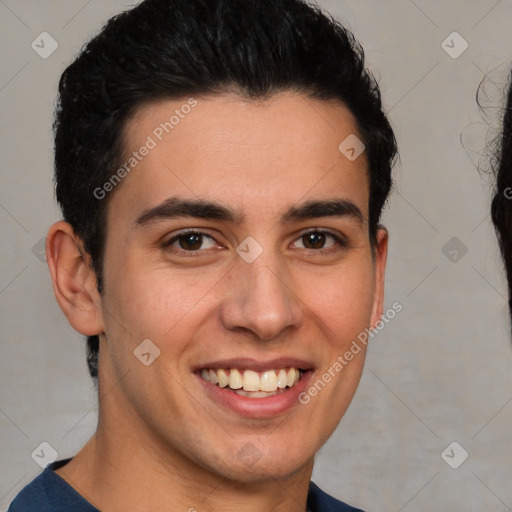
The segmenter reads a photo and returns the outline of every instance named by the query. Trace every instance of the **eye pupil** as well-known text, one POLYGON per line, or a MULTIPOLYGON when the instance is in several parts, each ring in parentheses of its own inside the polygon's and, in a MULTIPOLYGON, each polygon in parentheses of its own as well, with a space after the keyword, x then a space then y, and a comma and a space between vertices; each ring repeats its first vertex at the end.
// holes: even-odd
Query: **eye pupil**
POLYGON ((179 242, 181 248, 187 250, 195 250, 200 248, 202 244, 202 235, 198 234, 190 233, 180 237, 179 242))
POLYGON ((325 243, 325 234, 323 233, 317 232, 313 232, 305 235, 304 236, 305 246, 309 248, 322 248, 325 243))

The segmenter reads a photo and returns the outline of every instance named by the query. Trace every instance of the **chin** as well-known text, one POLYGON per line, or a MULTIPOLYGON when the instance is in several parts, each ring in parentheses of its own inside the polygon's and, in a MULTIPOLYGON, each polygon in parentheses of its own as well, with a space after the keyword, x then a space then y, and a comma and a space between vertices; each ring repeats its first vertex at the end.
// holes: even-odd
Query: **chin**
POLYGON ((290 457, 290 451, 285 449, 281 452, 274 450, 269 450, 266 455, 261 454, 252 442, 247 442, 242 448, 235 453, 235 460, 232 456, 223 460, 231 461, 231 464, 218 469, 217 472, 222 473, 225 477, 234 482, 238 482, 242 484, 262 484, 271 481, 284 480, 303 470, 309 465, 313 466, 314 454, 309 457, 305 456, 304 449, 294 457, 290 457))

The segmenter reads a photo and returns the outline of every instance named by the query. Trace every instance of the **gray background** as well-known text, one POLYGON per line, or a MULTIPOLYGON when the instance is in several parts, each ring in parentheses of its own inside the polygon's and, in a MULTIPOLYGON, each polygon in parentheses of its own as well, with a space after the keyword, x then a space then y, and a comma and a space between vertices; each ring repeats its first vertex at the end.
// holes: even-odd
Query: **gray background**
MULTIPOLYGON (((366 50, 368 64, 380 81, 386 109, 396 131, 402 159, 395 172, 397 186, 383 220, 390 232, 390 250, 387 274, 386 307, 398 300, 405 309, 372 340, 362 382, 351 407, 334 435, 318 455, 313 477, 327 492, 370 511, 512 511, 512 386, 512 350, 509 342, 505 284, 489 212, 490 182, 475 167, 498 122, 506 73, 512 58, 512 0, 386 0, 323 0, 319 4, 350 26, 366 50), (453 440, 469 453, 467 461, 453 470, 440 455, 453 440), (441 44, 455 30, 470 44, 464 54, 452 59, 441 44), (489 93, 487 119, 477 109, 475 93, 485 74, 489 93)), ((86 369, 83 338, 70 328, 54 300, 46 264, 37 257, 38 244, 52 222, 59 218, 52 191, 52 115, 58 79, 66 64, 110 16, 129 6, 120 0, 0 0, 0 131, 0 320, 1 324, 0 391, 0 510, 4 511, 17 492, 41 471, 30 455, 43 440, 50 443, 62 458, 74 455, 94 431, 97 417, 96 396, 86 369), (45 60, 31 48, 31 42, 43 31, 50 33, 60 46, 45 60)), ((462 40, 448 38, 452 53, 460 51, 462 40)), ((456 446, 449 460, 457 462, 462 451, 456 446)))

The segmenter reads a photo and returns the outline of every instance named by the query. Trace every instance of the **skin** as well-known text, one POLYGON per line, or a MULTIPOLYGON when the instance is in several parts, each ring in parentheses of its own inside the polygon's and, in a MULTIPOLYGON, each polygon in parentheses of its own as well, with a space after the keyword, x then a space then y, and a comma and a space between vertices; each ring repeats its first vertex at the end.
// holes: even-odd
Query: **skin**
MULTIPOLYGON (((209 398, 192 369, 199 364, 227 358, 250 357, 259 360, 287 356, 307 359, 315 369, 311 382, 315 382, 365 329, 376 324, 383 312, 384 275, 388 240, 386 229, 380 229, 373 259, 368 233, 368 180, 365 154, 351 162, 340 153, 337 146, 350 134, 358 134, 353 114, 340 102, 314 100, 292 92, 280 94, 264 102, 248 102, 233 94, 197 98, 198 104, 137 166, 114 191, 108 207, 104 271, 104 294, 100 297, 87 255, 69 225, 60 221, 50 228, 46 251, 57 300, 72 326, 82 335, 100 334, 99 389, 99 419, 97 431, 82 450, 57 473, 103 512, 165 510, 225 511, 244 503, 244 511, 304 511, 315 454, 331 435, 351 402, 360 379, 365 357, 365 348, 307 405, 297 404, 283 413, 255 418, 244 417, 209 398), (245 215, 242 223, 190 217, 164 218, 138 226, 137 217, 172 197, 213 201, 245 215), (282 223, 282 213, 307 201, 342 199, 352 202, 362 212, 362 222, 352 216, 327 216, 282 223), (188 227, 208 233, 198 251, 184 250, 176 240, 170 248, 164 244, 188 227), (147 367, 134 356, 134 349, 147 338, 160 349, 160 356, 147 367), (250 235, 264 250, 250 265, 240 257, 235 248, 250 235), (324 245, 309 245, 303 231, 327 230, 346 239, 344 247, 327 234, 324 245), (236 454, 246 445, 256 447, 259 459, 248 463, 236 454)), ((127 125, 125 144, 127 155, 142 145, 155 128, 185 103, 187 99, 158 101, 141 107, 127 125)))

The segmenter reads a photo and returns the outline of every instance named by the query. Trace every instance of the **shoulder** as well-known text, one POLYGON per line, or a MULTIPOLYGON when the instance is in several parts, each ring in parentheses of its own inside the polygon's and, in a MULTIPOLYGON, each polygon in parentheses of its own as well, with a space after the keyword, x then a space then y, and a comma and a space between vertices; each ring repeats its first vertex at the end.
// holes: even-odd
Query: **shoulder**
POLYGON ((315 483, 311 481, 310 484, 308 496, 308 509, 312 512, 365 512, 360 509, 348 505, 322 491, 315 483))
POLYGON ((52 464, 44 469, 43 472, 22 489, 14 499, 10 505, 7 512, 65 512, 72 510, 75 512, 99 512, 64 480, 52 470, 68 460, 52 464))
POLYGON ((47 493, 45 489, 47 476, 45 470, 21 490, 9 506, 8 512, 45 512, 50 510, 47 493))

